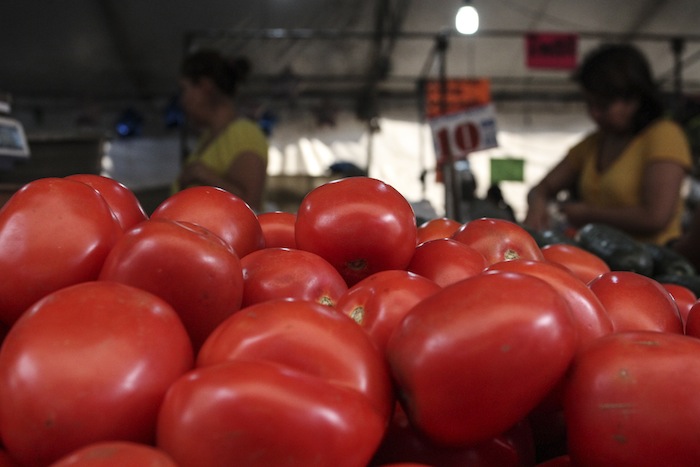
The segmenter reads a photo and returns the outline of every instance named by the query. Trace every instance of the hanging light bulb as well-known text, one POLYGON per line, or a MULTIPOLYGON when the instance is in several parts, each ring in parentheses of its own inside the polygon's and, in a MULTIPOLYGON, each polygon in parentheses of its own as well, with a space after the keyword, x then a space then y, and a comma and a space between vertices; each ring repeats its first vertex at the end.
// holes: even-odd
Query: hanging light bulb
POLYGON ((455 26, 457 31, 462 34, 469 35, 473 34, 478 30, 479 24, 479 17, 476 8, 472 5, 470 0, 465 0, 463 6, 460 7, 455 18, 455 26))

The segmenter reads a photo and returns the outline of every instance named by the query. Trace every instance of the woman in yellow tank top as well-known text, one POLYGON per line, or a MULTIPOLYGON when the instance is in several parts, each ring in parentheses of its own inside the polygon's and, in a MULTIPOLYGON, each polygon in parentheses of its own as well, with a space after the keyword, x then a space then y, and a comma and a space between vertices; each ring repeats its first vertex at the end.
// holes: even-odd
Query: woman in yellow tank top
POLYGON ((549 206, 561 192, 569 191, 571 198, 559 205, 559 209, 570 225, 576 228, 590 222, 603 223, 621 229, 641 241, 664 244, 680 235, 682 208, 681 186, 692 165, 689 146, 682 129, 673 121, 664 117, 663 103, 646 59, 639 50, 630 45, 606 44, 588 54, 574 76, 582 89, 590 117, 596 123, 597 129, 572 148, 568 153, 528 194, 529 209, 524 224, 539 231, 550 227, 549 206))
POLYGON ((236 92, 239 84, 246 76, 250 67, 247 59, 228 60, 216 51, 204 50, 189 55, 183 63, 180 82, 183 107, 192 124, 202 131, 198 145, 185 161, 180 175, 174 186, 175 190, 197 185, 217 186, 243 199, 256 211, 261 210, 267 167, 268 145, 266 137, 257 123, 238 115, 235 106, 236 92))

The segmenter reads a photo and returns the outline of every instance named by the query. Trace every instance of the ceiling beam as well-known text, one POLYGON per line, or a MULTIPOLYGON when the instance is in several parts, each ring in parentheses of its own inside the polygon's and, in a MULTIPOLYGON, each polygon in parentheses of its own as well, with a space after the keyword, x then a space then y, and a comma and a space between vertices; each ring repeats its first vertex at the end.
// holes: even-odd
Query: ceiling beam
POLYGON ((146 101, 149 97, 149 93, 147 89, 147 76, 137 67, 138 57, 133 53, 129 43, 130 35, 127 24, 123 21, 119 10, 112 0, 99 0, 97 4, 102 16, 103 21, 123 70, 134 88, 136 95, 141 99, 146 101))

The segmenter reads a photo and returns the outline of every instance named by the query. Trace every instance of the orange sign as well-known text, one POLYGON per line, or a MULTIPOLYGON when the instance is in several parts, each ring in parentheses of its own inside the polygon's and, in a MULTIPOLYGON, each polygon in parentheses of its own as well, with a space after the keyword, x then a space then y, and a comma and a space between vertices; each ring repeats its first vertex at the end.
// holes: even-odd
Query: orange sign
POLYGON ((483 106, 491 103, 490 84, 489 80, 481 78, 477 79, 466 79, 449 79, 444 82, 445 87, 443 92, 443 82, 440 80, 429 80, 426 84, 425 92, 426 94, 426 117, 430 119, 439 116, 453 113, 475 107, 483 106))

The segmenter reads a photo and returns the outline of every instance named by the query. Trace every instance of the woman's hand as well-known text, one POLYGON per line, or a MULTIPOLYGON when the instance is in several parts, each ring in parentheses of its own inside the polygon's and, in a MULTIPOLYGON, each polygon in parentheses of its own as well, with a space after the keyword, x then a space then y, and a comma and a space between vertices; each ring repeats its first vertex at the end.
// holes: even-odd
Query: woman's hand
POLYGON ((216 174, 204 164, 198 161, 197 161, 186 164, 183 168, 180 175, 178 181, 181 187, 185 187, 199 185, 217 185, 214 181, 218 178, 216 174))

